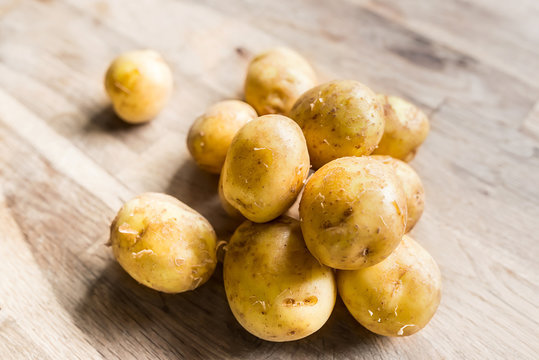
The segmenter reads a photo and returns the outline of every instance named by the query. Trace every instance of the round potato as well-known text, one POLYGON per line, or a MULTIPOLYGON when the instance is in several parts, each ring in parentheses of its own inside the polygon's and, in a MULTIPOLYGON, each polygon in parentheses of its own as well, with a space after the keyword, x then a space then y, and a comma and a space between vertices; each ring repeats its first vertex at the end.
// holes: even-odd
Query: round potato
POLYGON ((339 271, 337 276, 339 293, 343 301, 350 312, 358 322, 372 332, 387 336, 405 336, 413 334, 425 327, 437 310, 441 297, 441 276, 440 271, 435 261, 430 254, 409 236, 405 235, 396 250, 385 260, 371 267, 353 271, 339 271))
POLYGON ((347 80, 329 82, 310 89, 297 100, 290 113, 290 117, 296 121, 303 130, 308 146, 311 161, 314 167, 318 168, 332 160, 342 157, 368 155, 374 150, 381 138, 384 130, 384 122, 382 108, 373 92, 366 86, 356 81, 347 80))
POLYGON ((383 260, 397 247, 404 233, 406 225, 406 199, 400 182, 391 167, 369 157, 345 157, 330 162, 317 171, 306 184, 299 208, 302 232, 307 246, 311 252, 321 263, 336 269, 353 270, 371 266, 383 260))
POLYGON ((228 301, 235 318, 249 332, 262 339, 279 342, 295 340, 306 337, 321 328, 330 316, 336 300, 336 286, 333 271, 321 264, 309 253, 303 241, 298 221, 287 217, 282 217, 270 223, 258 224, 246 221, 238 228, 232 237, 225 256, 223 268, 224 285, 228 301))
POLYGON ((248 219, 255 222, 266 222, 274 219, 285 212, 294 202, 300 192, 309 170, 309 156, 304 137, 300 129, 294 121, 282 115, 265 115, 249 122, 238 131, 231 144, 228 151, 222 173, 222 180, 223 194, 226 201, 239 211, 248 219))
POLYGON ((225 100, 217 103, 210 107, 204 114, 197 118, 191 127, 188 134, 187 141, 188 148, 192 156, 199 167, 206 171, 218 174, 222 169, 228 148, 234 136, 241 127, 251 120, 258 116, 254 109, 246 103, 238 100, 225 100))
POLYGON ((114 110, 120 118, 129 123, 142 123, 153 119, 163 108, 170 98, 173 86, 172 74, 169 67, 158 53, 152 50, 130 51, 121 55, 112 62, 105 75, 105 88, 112 102, 114 110))
POLYGON ((208 280, 214 271, 216 264, 216 235, 210 223, 197 212, 173 197, 168 195, 156 193, 145 193, 126 202, 120 210, 111 225, 110 243, 115 257, 122 267, 136 280, 142 284, 159 291, 170 293, 177 293, 194 289, 208 280))
POLYGON ((401 181, 406 199, 407 207, 407 223, 405 232, 409 232, 416 224, 420 218, 423 212, 425 203, 425 194, 423 185, 419 176, 410 165, 402 161, 389 156, 379 155, 374 155, 373 158, 393 167, 397 176, 401 181))
POLYGON ((316 79, 313 69, 305 59, 293 50, 286 48, 276 48, 260 54, 253 59, 249 65, 245 82, 245 98, 247 102, 253 106, 260 115, 271 114, 287 114, 298 97, 304 92, 315 85, 316 79))
POLYGON ((423 143, 429 132, 429 121, 425 114, 414 105, 398 97, 383 95, 377 95, 378 98, 384 110, 385 128, 382 138, 379 143, 373 154, 388 155, 404 161, 409 161, 413 159, 419 146, 423 143))

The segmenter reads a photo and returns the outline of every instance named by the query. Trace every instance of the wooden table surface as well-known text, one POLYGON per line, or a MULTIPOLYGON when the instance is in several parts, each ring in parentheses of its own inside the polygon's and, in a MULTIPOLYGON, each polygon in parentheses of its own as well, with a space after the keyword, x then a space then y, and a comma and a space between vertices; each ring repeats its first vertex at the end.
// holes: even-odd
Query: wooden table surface
POLYGON ((0 359, 262 358, 379 359, 536 359, 539 352, 539 268, 539 2, 535 0, 416 0, 285 1, 73 0, 0 0, 0 317, 0 359), (166 296, 137 284, 116 264, 106 243, 111 220, 124 200, 144 191, 161 191, 174 195, 206 216, 223 238, 237 226, 224 215, 216 196, 217 177, 199 171, 188 155, 184 139, 192 120, 214 101, 241 96, 246 64, 254 53, 276 45, 286 45, 298 50, 311 61, 322 79, 349 78, 360 80, 378 91, 400 95, 418 104, 430 115, 432 131, 412 165, 422 177, 427 193, 426 213, 412 234, 439 262, 443 275, 443 298, 437 314, 424 330, 408 338, 387 338, 371 334, 354 321, 339 300, 330 321, 316 334, 295 343, 272 343, 259 340, 242 329, 231 315, 224 293, 220 265, 210 282, 193 292, 166 296), (109 61, 122 51, 136 48, 154 48, 162 53, 173 69, 176 87, 170 104, 154 122, 139 127, 122 124, 112 113, 101 82, 109 61))

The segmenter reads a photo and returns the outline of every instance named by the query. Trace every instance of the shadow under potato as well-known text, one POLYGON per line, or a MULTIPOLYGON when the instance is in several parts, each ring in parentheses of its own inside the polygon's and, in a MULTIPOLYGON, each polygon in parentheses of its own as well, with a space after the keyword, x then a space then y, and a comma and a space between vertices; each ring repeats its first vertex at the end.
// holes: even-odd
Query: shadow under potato
POLYGON ((120 133, 137 131, 137 129, 141 129, 150 123, 130 124, 124 121, 117 116, 113 109, 112 105, 106 105, 98 111, 93 114, 90 118, 89 122, 86 124, 85 129, 87 131, 97 131, 111 133, 120 133))
POLYGON ((131 358, 143 353, 157 356, 199 359, 248 356, 256 359, 274 356, 280 358, 350 358, 373 351, 372 347, 385 338, 370 333, 359 325, 348 313, 342 302, 338 300, 332 315, 326 324, 316 333, 306 338, 294 342, 274 343, 256 338, 241 327, 232 314, 227 302, 222 279, 222 268, 220 263, 211 279, 196 290, 178 294, 163 294, 139 284, 128 275, 116 262, 111 260, 107 267, 90 287, 82 302, 77 306, 73 315, 78 327, 88 335, 87 340, 105 357, 131 358))
POLYGON ((237 227, 241 224, 242 220, 234 219, 227 214, 222 207, 218 194, 218 187, 219 175, 211 174, 200 169, 191 158, 182 163, 174 175, 165 192, 175 197, 200 213, 211 223, 215 230, 219 239, 227 240, 233 233, 237 227))

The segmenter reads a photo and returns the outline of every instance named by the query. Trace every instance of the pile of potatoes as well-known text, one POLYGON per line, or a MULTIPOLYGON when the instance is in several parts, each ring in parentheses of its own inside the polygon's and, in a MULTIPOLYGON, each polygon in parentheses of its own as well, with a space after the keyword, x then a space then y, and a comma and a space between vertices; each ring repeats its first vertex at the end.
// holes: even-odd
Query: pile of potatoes
MULTIPOLYGON (((245 219, 226 244, 223 265, 224 286, 232 314, 246 330, 260 338, 271 341, 289 341, 306 337, 322 327, 332 312, 338 293, 354 318, 370 331, 387 336, 406 336, 421 330, 432 318, 440 302, 441 276, 438 266, 429 253, 407 234, 421 217, 424 206, 424 189, 418 174, 405 162, 412 159, 429 132, 429 120, 417 107, 400 98, 376 93, 356 80, 340 80, 317 84, 315 73, 307 61, 291 49, 277 48, 258 55, 249 64, 245 84, 245 101, 227 100, 213 105, 193 123, 187 137, 187 146, 194 160, 203 170, 220 175, 217 192, 226 211, 231 217, 245 219), (299 219, 288 215, 299 196, 299 219)), ((124 269, 137 281, 159 291, 177 293, 197 288, 210 278, 217 264, 215 231, 205 218, 175 198, 164 194, 146 193, 126 202, 112 223, 110 241, 115 257, 124 269)), ((166 103, 172 90, 172 74, 161 57, 153 51, 138 51, 122 55, 113 62, 106 75, 105 86, 118 116, 130 123, 145 122, 156 116, 166 103)))

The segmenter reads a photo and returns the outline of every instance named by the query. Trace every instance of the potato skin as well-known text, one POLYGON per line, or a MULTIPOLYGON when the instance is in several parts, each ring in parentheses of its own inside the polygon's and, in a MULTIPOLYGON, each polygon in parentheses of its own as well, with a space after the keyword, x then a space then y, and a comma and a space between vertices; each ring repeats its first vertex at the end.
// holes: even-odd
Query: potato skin
POLYGON ((173 197, 168 195, 156 193, 145 193, 126 202, 120 210, 111 225, 110 243, 115 257, 122 267, 138 282, 156 290, 168 293, 177 293, 194 289, 208 280, 214 271, 216 264, 216 235, 210 223, 197 212, 173 197))
POLYGON ((305 187, 299 210, 303 235, 307 246, 312 254, 322 263, 336 269, 353 270, 371 266, 383 260, 397 247, 404 233, 406 222, 406 201, 401 183, 391 167, 369 157, 346 157, 332 161, 321 168, 310 178, 305 187))
POLYGON ((303 241, 298 221, 287 217, 282 217, 269 223, 259 224, 246 221, 236 230, 229 243, 223 266, 224 285, 228 301, 234 316, 245 329, 261 339, 278 342, 295 340, 306 337, 321 328, 330 316, 336 300, 336 286, 333 271, 321 264, 309 253, 303 241))
POLYGON ((228 148, 234 136, 241 127, 258 116, 255 110, 248 104, 242 101, 236 100, 225 100, 217 103, 211 106, 204 114, 197 118, 190 128, 187 139, 188 148, 197 165, 204 170, 212 173, 219 174, 223 166, 228 148))
POLYGON ((385 155, 374 155, 373 158, 393 167, 397 176, 401 181, 406 199, 407 207, 407 216, 406 233, 413 229, 413 228, 419 220, 424 210, 425 200, 425 194, 422 182, 419 176, 411 166, 405 162, 385 155))
POLYGON ((282 114, 287 115, 292 106, 298 97, 304 92, 315 85, 316 81, 316 77, 312 68, 304 58, 293 50, 286 48, 275 48, 257 55, 249 64, 244 87, 246 101, 255 108, 259 115, 274 114, 282 114))
POLYGON ((318 168, 331 161, 341 157, 368 155, 374 150, 381 138, 384 130, 384 122, 382 109, 374 93, 366 86, 356 81, 344 80, 340 81, 332 81, 313 88, 303 94, 295 103, 290 113, 290 117, 297 122, 303 131, 308 145, 310 157, 314 168, 318 168))
POLYGON ((405 336, 413 334, 425 327, 436 311, 441 299, 441 274, 438 266, 430 254, 409 236, 405 235, 396 250, 385 260, 371 267, 353 271, 339 271, 337 276, 339 293, 343 301, 350 312, 358 322, 372 332, 387 336, 405 336))
POLYGON ((424 141, 428 134, 430 126, 428 119, 424 113, 412 104, 398 97, 379 94, 377 96, 384 109, 385 129, 382 138, 373 154, 384 155, 388 155, 404 161, 410 161, 414 158, 418 148, 424 141))
POLYGON ((135 124, 150 121, 160 112, 169 100, 173 86, 172 74, 169 67, 158 53, 152 50, 138 50, 124 53, 116 58, 110 65, 105 76, 105 89, 112 102, 116 114, 126 122, 135 124))
POLYGON ((238 131, 229 148, 222 172, 222 178, 223 194, 226 201, 239 211, 248 219, 255 222, 266 222, 274 219, 285 212, 294 202, 300 192, 309 170, 309 157, 307 147, 301 130, 294 121, 284 116, 278 115, 265 115, 249 122, 238 131))

